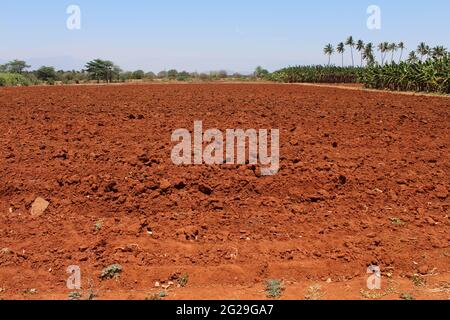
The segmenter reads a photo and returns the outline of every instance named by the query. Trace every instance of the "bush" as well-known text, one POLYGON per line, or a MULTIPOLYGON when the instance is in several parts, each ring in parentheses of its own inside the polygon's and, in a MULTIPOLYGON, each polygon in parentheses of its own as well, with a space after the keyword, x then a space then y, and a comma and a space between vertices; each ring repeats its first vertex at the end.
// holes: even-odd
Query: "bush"
POLYGON ((29 79, 25 76, 20 74, 12 73, 0 73, 0 86, 28 86, 32 84, 31 80, 29 79))
POLYGON ((363 69, 348 67, 324 66, 295 66, 282 69, 267 76, 268 79, 273 81, 289 83, 358 83, 359 75, 363 69))

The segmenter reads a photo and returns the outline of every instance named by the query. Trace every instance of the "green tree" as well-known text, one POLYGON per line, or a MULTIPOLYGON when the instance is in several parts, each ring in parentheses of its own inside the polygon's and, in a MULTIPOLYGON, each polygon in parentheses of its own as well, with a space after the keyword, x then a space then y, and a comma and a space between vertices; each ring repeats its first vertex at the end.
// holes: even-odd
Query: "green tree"
POLYGON ((356 45, 356 50, 360 53, 361 59, 361 68, 363 65, 363 61, 365 45, 363 41, 361 40, 359 40, 356 45))
POLYGON ((190 75, 187 71, 183 71, 178 73, 176 78, 178 82, 179 81, 188 81, 190 79, 190 75))
POLYGON ((400 63, 403 57, 403 53, 406 48, 404 42, 399 42, 397 46, 398 49, 400 49, 400 53, 399 62, 400 63))
POLYGON ((353 50, 355 46, 355 42, 352 36, 349 36, 347 39, 345 44, 350 47, 351 53, 352 63, 353 68, 354 66, 354 59, 353 50))
POLYGON ((159 79, 163 79, 168 77, 168 72, 166 71, 162 71, 158 73, 157 76, 159 79))
POLYGON ((391 59, 391 64, 394 60, 394 58, 395 52, 396 52, 398 48, 396 43, 392 43, 388 45, 388 52, 389 50, 392 54, 391 59))
POLYGON ((345 44, 342 42, 337 45, 337 51, 340 55, 341 53, 342 59, 342 67, 344 67, 344 58, 345 48, 345 44))
POLYGON ((149 72, 145 73, 145 78, 150 80, 154 80, 156 77, 155 73, 153 72, 149 72))
POLYGON ((172 69, 167 72, 167 77, 171 80, 175 80, 177 78, 178 72, 176 69, 172 69))
POLYGON ((26 65, 28 64, 24 61, 20 60, 15 60, 11 61, 4 65, 4 66, 6 72, 22 74, 25 70, 26 69, 30 68, 30 65, 26 65))
POLYGON ((36 75, 39 80, 45 81, 51 83, 53 83, 57 78, 57 74, 54 68, 55 67, 51 67, 43 66, 36 71, 36 75))
POLYGON ((378 45, 378 51, 380 51, 381 55, 381 65, 384 65, 385 63, 386 55, 389 49, 389 43, 387 42, 383 42, 378 45))
POLYGON ((324 49, 324 54, 328 56, 328 66, 330 65, 331 61, 331 57, 334 53, 335 52, 334 48, 332 44, 327 44, 324 49))
POLYGON ((447 54, 447 49, 443 46, 436 46, 431 50, 431 54, 434 59, 439 59, 445 57, 447 54))
POLYGON ((363 56, 367 63, 367 65, 373 65, 375 62, 374 50, 374 46, 373 43, 367 43, 365 47, 363 56))
POLYGON ((259 66, 255 69, 254 73, 254 77, 258 78, 259 79, 265 78, 269 73, 269 71, 260 66, 259 66))
POLYGON ((140 80, 144 78, 145 76, 145 72, 142 70, 138 70, 133 72, 132 77, 134 79, 140 80))
POLYGON ((425 42, 421 42, 418 46, 416 51, 421 57, 420 61, 421 60, 423 62, 424 57, 429 55, 430 53, 430 48, 425 42))
POLYGON ((417 56, 415 51, 411 51, 410 53, 407 61, 410 63, 417 63, 419 60, 417 56))
POLYGON ((113 81, 114 76, 118 77, 121 71, 121 69, 112 62, 107 60, 95 59, 95 60, 88 62, 85 67, 90 76, 98 82, 102 80, 106 81, 108 83, 113 81))

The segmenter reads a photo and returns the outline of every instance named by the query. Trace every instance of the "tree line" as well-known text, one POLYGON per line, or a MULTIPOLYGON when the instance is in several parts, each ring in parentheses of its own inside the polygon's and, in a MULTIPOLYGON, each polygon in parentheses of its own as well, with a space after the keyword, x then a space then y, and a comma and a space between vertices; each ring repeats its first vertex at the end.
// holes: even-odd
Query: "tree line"
POLYGON ((0 66, 0 74, 9 75, 14 75, 14 81, 19 77, 24 77, 23 85, 34 84, 45 82, 49 84, 53 84, 59 82, 66 84, 73 83, 80 83, 92 81, 109 83, 116 82, 124 82, 132 80, 144 80, 151 81, 155 80, 188 81, 193 80, 208 81, 230 79, 252 80, 264 78, 269 72, 260 66, 255 69, 254 73, 247 75, 236 73, 230 74, 224 70, 214 71, 207 73, 180 71, 173 69, 162 71, 156 74, 152 72, 145 72, 144 70, 128 71, 123 71, 120 67, 110 60, 94 59, 96 60, 89 61, 81 71, 73 70, 69 71, 57 70, 53 67, 49 66, 43 66, 36 70, 28 71, 31 67, 26 61, 18 60, 14 60, 0 66))
MULTIPOLYGON (((328 58, 328 65, 331 65, 331 57, 336 53, 341 57, 341 66, 344 67, 344 54, 348 48, 350 51, 352 63, 352 67, 355 67, 355 51, 359 53, 360 59, 360 67, 377 63, 382 66, 394 62, 399 63, 405 59, 404 53, 407 49, 403 41, 397 43, 393 42, 382 42, 375 46, 372 42, 366 43, 362 40, 357 41, 350 35, 345 42, 340 42, 335 47, 331 44, 327 44, 324 48, 323 52, 328 58), (379 60, 377 60, 376 51, 379 52, 379 60), (396 57, 396 53, 400 54, 396 57)), ((438 59, 449 56, 449 53, 445 47, 440 45, 432 48, 424 42, 421 42, 415 50, 410 51, 406 61, 412 63, 424 62, 430 59, 438 59)))

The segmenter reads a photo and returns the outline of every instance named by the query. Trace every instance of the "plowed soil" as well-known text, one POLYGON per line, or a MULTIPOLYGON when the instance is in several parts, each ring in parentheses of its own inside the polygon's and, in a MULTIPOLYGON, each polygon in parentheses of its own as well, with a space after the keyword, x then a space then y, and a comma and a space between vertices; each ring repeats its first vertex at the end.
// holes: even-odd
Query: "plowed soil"
POLYGON ((70 290, 66 288, 67 266, 77 265, 81 268, 83 297, 92 292, 100 299, 142 299, 165 288, 169 299, 265 299, 264 280, 282 279, 285 290, 282 298, 360 299, 375 298, 397 299, 405 292, 422 299, 450 299, 450 152, 450 98, 412 96, 296 85, 248 84, 163 85, 75 86, 16 88, 0 88, 0 299, 67 299, 70 290), (281 129, 281 170, 276 176, 260 177, 253 166, 175 166, 171 161, 171 133, 178 128, 192 129, 195 120, 203 120, 204 128, 281 129), (371 264, 379 265, 383 273, 383 290, 366 294, 366 267, 371 264), (102 281, 99 276, 103 269, 114 263, 124 267, 120 278, 102 281), (48 201, 50 206, 40 215, 31 216, 31 206, 38 196, 48 201), (190 275, 186 287, 177 286, 180 275, 190 275))

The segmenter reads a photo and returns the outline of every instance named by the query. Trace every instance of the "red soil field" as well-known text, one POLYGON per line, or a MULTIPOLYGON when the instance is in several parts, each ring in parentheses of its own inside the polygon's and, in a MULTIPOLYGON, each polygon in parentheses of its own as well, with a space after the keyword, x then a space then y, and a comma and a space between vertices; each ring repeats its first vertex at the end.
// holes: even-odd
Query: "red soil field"
POLYGON ((320 299, 398 299, 403 292, 420 299, 450 299, 450 200, 449 151, 450 99, 297 85, 257 84, 151 84, 145 85, 0 88, 0 299, 67 299, 70 291, 66 286, 67 266, 77 265, 81 267, 83 295, 91 289, 99 299, 143 299, 162 290, 154 284, 169 285, 167 299, 265 299, 264 282, 269 279, 281 279, 284 287, 282 299, 305 299, 315 284, 320 299), (260 177, 253 166, 228 165, 218 166, 175 166, 171 161, 171 133, 178 128, 192 129, 195 120, 203 120, 204 128, 281 129, 281 170, 276 176, 260 177), (380 266, 383 276, 383 289, 371 295, 366 294, 367 267, 372 264, 380 266), (101 280, 98 275, 110 264, 120 264, 124 270, 117 280, 101 280), (41 214, 31 215, 31 207, 37 196, 47 200, 50 206, 41 214), (186 287, 177 287, 177 279, 184 274, 190 275, 186 287))

